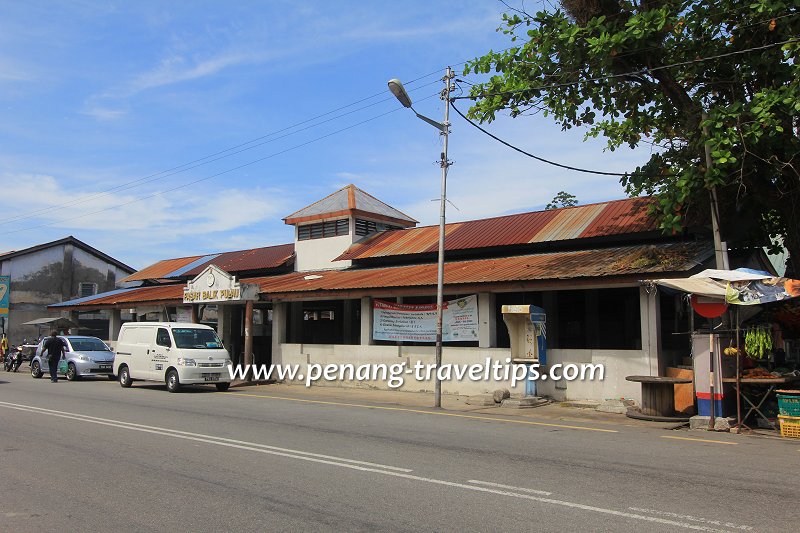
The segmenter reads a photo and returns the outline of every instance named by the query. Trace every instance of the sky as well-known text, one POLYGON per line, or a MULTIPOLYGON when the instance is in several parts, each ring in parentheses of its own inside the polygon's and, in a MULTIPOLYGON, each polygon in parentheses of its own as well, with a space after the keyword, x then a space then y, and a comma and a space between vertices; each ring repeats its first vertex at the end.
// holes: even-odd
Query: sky
MULTIPOLYGON (((445 105, 439 98, 445 67, 452 65, 465 91, 477 77, 463 74, 464 62, 488 51, 510 47, 507 37, 497 32, 505 6, 493 0, 377 1, 182 1, 0 0, 0 195, 0 251, 17 250, 72 235, 138 270, 161 259, 290 243, 293 231, 281 219, 350 183, 427 225, 438 225, 441 139, 438 131, 401 106, 387 90, 388 79, 403 79, 418 112, 441 122, 445 105)), ((451 112, 450 123, 447 221, 462 221, 542 209, 561 189, 574 194, 582 205, 626 196, 616 177, 581 174, 540 163, 497 143, 451 112)), ((607 152, 603 140, 583 141, 583 130, 563 131, 547 117, 502 117, 485 127, 494 134, 527 151, 566 164, 613 172, 628 172, 649 158, 648 150, 607 152)), ((461 101, 456 104, 464 112, 469 102, 461 101)))

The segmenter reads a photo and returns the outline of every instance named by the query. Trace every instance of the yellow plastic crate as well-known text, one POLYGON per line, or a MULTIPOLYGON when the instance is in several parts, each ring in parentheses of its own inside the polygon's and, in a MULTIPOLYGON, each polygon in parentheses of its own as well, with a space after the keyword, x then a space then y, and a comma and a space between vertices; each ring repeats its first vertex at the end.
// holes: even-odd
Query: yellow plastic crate
POLYGON ((779 415, 780 428, 782 437, 796 438, 800 439, 800 417, 779 415))

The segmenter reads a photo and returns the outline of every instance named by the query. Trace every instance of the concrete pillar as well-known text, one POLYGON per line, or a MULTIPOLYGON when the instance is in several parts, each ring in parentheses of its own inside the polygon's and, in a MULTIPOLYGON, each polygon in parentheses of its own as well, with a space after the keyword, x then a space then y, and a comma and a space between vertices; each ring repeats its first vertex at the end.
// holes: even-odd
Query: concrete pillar
POLYGON ((192 304, 191 307, 191 322, 194 323, 199 323, 200 321, 198 305, 196 304, 192 304))
POLYGON ((639 288, 640 296, 640 304, 642 351, 647 359, 650 375, 657 376, 664 370, 660 368, 661 352, 660 315, 659 294, 657 289, 643 286, 639 288))
POLYGON ((369 345, 373 344, 372 335, 373 311, 371 299, 370 297, 361 297, 361 324, 360 345, 369 345))
POLYGON ((110 309, 109 312, 110 316, 109 319, 109 323, 108 340, 113 342, 118 340, 118 338, 122 323, 121 318, 121 309, 110 309))
POLYGON ((478 309, 479 329, 478 333, 479 347, 484 348, 492 348, 497 346, 497 325, 495 309, 496 305, 496 296, 492 293, 478 293, 478 309))
POLYGON ((244 328, 244 334, 245 338, 244 343, 244 365, 253 365, 253 300, 247 300, 245 305, 244 328))
POLYGON ((282 345, 286 343, 288 304, 281 302, 273 303, 272 314, 272 362, 278 364, 282 362, 282 345))

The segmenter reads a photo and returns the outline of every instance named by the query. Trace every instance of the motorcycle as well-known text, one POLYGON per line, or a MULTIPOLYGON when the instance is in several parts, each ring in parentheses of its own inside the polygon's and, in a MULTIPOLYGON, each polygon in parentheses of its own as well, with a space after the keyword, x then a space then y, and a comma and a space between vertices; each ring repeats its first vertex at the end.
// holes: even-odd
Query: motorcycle
POLYGON ((6 355, 4 363, 4 368, 6 372, 17 372, 22 362, 23 357, 22 348, 18 347, 16 350, 12 350, 6 355))

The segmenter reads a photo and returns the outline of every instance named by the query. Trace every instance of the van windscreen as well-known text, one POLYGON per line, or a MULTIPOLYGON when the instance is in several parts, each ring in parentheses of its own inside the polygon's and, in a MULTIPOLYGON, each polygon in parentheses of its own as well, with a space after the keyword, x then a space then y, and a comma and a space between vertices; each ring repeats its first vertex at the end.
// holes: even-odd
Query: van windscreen
POLYGON ((173 328, 172 331, 177 348, 208 349, 217 349, 222 348, 222 343, 216 333, 216 332, 210 329, 190 328, 173 328))

